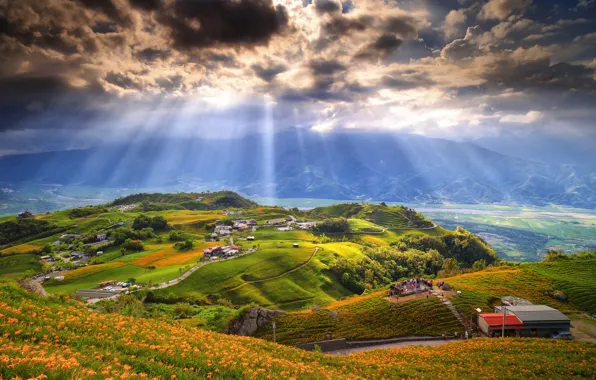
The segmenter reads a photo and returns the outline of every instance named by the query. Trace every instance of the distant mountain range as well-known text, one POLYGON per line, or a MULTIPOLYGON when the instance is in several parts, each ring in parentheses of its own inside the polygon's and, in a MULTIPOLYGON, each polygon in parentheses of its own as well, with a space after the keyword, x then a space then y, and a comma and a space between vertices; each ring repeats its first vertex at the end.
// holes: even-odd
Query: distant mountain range
MULTIPOLYGON (((586 208, 596 207, 596 172, 588 166, 539 162, 501 154, 474 144, 410 135, 393 135, 377 133, 336 133, 322 134, 296 129, 269 135, 251 135, 236 139, 223 140, 201 139, 146 139, 134 142, 102 146, 86 150, 76 150, 0 157, 0 187, 18 186, 23 183, 81 185, 103 188, 125 187, 130 188, 147 188, 168 186, 183 183, 212 184, 248 195, 293 198, 359 199, 393 201, 408 203, 436 203, 440 202, 544 205, 550 203, 586 208)), ((6 202, 12 194, 0 194, 6 202)))

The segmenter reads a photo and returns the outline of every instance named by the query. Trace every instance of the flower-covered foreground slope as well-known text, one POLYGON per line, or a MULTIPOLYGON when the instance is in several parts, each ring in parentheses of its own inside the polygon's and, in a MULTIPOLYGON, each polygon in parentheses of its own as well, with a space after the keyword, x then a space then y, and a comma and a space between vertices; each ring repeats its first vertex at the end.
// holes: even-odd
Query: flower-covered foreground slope
POLYGON ((516 373, 519 377, 548 376, 552 378, 563 378, 573 375, 590 379, 596 376, 596 345, 586 343, 537 340, 487 340, 456 343, 440 347, 412 347, 402 350, 377 351, 346 357, 337 357, 308 352, 255 339, 230 336, 200 330, 161 320, 126 317, 87 310, 84 306, 62 297, 40 298, 19 288, 13 282, 0 282, 0 378, 73 378, 78 379, 135 378, 187 379, 194 378, 275 378, 338 379, 414 377, 418 378, 491 377, 511 378, 516 373))

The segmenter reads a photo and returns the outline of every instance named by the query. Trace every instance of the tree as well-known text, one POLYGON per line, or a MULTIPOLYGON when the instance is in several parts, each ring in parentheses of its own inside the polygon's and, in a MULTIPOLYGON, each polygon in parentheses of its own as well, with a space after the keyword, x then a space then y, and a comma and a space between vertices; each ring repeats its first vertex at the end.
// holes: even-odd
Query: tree
POLYGON ((140 230, 151 226, 152 220, 151 218, 143 214, 142 214, 135 218, 133 222, 132 228, 135 230, 140 230))
POLYGON ((164 231, 168 229, 169 227, 168 223, 164 217, 162 216, 156 216, 152 218, 151 223, 151 227, 156 231, 164 231))
POLYGON ((127 282, 133 284, 137 283, 136 282, 136 278, 129 278, 127 282))
POLYGON ((173 230, 169 233, 168 237, 170 241, 183 241, 185 238, 185 236, 183 232, 178 230, 173 230))
POLYGON ((144 250, 144 246, 142 241, 140 240, 135 240, 127 239, 123 245, 124 248, 128 250, 137 251, 142 251, 144 250))
POLYGON ((187 251, 192 249, 194 244, 192 240, 190 239, 188 239, 183 242, 179 242, 174 245, 174 247, 182 251, 187 251))

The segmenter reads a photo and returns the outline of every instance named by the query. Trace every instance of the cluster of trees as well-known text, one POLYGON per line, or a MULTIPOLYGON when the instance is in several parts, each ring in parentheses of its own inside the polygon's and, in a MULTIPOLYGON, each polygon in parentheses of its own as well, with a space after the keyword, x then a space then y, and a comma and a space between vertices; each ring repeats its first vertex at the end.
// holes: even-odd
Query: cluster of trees
POLYGON ((130 228, 126 227, 120 227, 108 232, 109 238, 114 241, 115 245, 124 243, 127 239, 136 240, 145 240, 150 238, 155 237, 154 230, 150 227, 144 228, 140 230, 134 230, 130 228))
POLYGON ((350 228, 348 220, 344 218, 331 218, 318 223, 313 229, 314 232, 323 233, 344 233, 348 232, 350 228))
POLYGON ((179 242, 174 245, 175 248, 181 251, 187 251, 192 249, 194 245, 194 244, 193 240, 189 239, 186 240, 182 242, 179 242))
POLYGON ((135 230, 141 230, 145 228, 151 228, 155 231, 165 231, 170 229, 169 225, 163 216, 156 216, 152 218, 141 213, 133 222, 132 228, 135 230))
POLYGON ((86 207, 82 207, 73 209, 68 212, 69 216, 72 218, 79 218, 102 213, 105 213, 109 211, 105 206, 88 206, 86 207))
POLYGON ((144 245, 142 241, 140 240, 136 240, 128 239, 122 244, 122 248, 133 251, 144 251, 144 245))
POLYGON ((480 261, 488 265, 492 264, 499 260, 494 250, 485 242, 479 237, 460 227, 458 227, 455 233, 449 233, 439 236, 424 236, 420 237, 412 236, 406 236, 396 242, 390 244, 400 250, 416 249, 423 251, 436 250, 444 257, 449 258, 453 258, 464 267, 470 268, 475 262, 480 261))
POLYGON ((596 259, 596 250, 592 251, 587 251, 581 252, 574 254, 567 254, 562 251, 558 250, 548 250, 546 257, 542 260, 545 262, 563 261, 581 259, 596 259))
POLYGON ((404 251, 391 247, 380 247, 370 248, 366 247, 363 251, 365 257, 355 262, 340 258, 329 268, 340 280, 345 287, 355 293, 361 293, 366 289, 372 289, 384 286, 405 277, 426 276, 433 276, 442 268, 444 259, 436 250, 422 251, 413 249, 404 251))
POLYGON ((65 229, 47 221, 30 218, 17 219, 17 220, 0 223, 0 245, 2 245, 18 241, 26 238, 29 240, 40 235, 50 235, 65 229))

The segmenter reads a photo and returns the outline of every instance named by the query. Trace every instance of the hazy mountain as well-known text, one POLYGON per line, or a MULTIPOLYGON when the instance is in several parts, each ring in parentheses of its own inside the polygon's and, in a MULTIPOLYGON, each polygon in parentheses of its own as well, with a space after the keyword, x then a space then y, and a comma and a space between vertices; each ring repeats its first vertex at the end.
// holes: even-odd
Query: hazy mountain
POLYGON ((539 205, 553 203, 582 207, 596 207, 596 175, 585 167, 537 162, 501 154, 472 144, 408 135, 341 133, 322 134, 293 130, 269 136, 253 135, 233 140, 183 139, 154 140, 148 139, 132 143, 102 146, 92 149, 0 157, 0 181, 5 184, 24 182, 53 183, 102 187, 155 187, 191 181, 195 183, 213 183, 251 195, 343 199, 368 199, 407 202, 516 203, 539 205))

